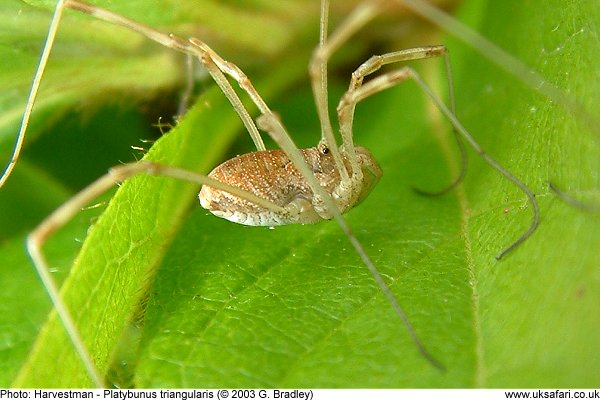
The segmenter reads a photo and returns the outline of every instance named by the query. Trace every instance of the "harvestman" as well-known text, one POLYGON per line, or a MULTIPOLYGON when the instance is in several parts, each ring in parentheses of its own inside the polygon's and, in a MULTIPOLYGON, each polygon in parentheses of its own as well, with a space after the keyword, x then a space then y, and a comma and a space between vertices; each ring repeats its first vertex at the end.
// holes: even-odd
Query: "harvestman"
MULTIPOLYGON (((206 44, 195 38, 185 40, 173 35, 164 34, 106 10, 72 0, 58 2, 40 64, 35 78, 17 142, 15 154, 0 183, 6 179, 17 158, 34 100, 63 9, 68 7, 135 31, 165 46, 198 58, 229 100, 250 134, 258 150, 223 163, 207 176, 150 161, 142 161, 115 167, 64 204, 42 222, 28 238, 28 250, 73 344, 95 383, 101 387, 103 379, 93 362, 70 313, 61 299, 41 249, 47 238, 75 215, 82 207, 117 183, 138 174, 161 175, 202 184, 200 199, 202 205, 214 214, 238 223, 268 226, 295 223, 314 223, 324 219, 335 219, 374 278, 408 331, 421 354, 438 369, 444 368, 422 345, 405 313, 341 215, 362 201, 382 175, 378 165, 366 148, 354 147, 352 129, 355 106, 363 99, 410 79, 415 81, 453 125, 460 145, 461 138, 467 141, 485 161, 523 191, 532 203, 534 217, 530 228, 496 258, 501 258, 533 233, 538 223, 538 207, 533 193, 521 182, 500 165, 483 150, 455 117, 453 94, 447 50, 444 46, 420 47, 374 56, 359 66, 352 75, 350 85, 337 107, 342 144, 338 148, 327 109, 327 64, 329 57, 358 30, 381 12, 381 3, 365 2, 358 6, 333 33, 331 38, 327 38, 328 16, 328 0, 322 0, 319 46, 314 53, 310 65, 311 80, 323 135, 317 147, 301 150, 297 149, 279 119, 269 108, 244 74, 237 66, 222 59, 206 44), (450 108, 441 102, 413 69, 404 67, 384 73, 363 84, 363 79, 378 71, 383 65, 433 57, 445 57, 450 89, 450 108), (261 114, 254 123, 229 82, 227 76, 235 80, 258 108, 261 114), (269 134, 282 150, 266 150, 259 133, 259 128, 269 134)), ((462 174, 449 188, 453 187, 462 178, 462 174)))

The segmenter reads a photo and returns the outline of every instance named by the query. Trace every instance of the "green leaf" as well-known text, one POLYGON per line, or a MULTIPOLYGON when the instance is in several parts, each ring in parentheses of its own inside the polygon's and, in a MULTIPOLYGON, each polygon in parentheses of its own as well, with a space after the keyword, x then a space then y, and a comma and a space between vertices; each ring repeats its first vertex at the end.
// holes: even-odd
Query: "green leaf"
MULTIPOLYGON (((590 387, 597 382, 598 343, 593 334, 600 326, 597 250, 600 240, 599 216, 572 209, 549 192, 546 183, 549 178, 578 198, 597 201, 600 184, 597 140, 579 121, 458 43, 449 40, 455 74, 459 118, 485 149, 534 190, 541 205, 542 224, 534 235, 500 263, 493 258, 528 227, 532 209, 520 192, 472 154, 466 183, 448 196, 424 199, 410 190, 411 185, 435 190, 450 181, 456 162, 447 133, 412 82, 370 98, 356 109, 356 142, 371 149, 385 171, 381 183, 362 205, 348 214, 349 223, 407 312, 421 340, 448 370, 441 374, 424 360, 335 222, 270 229, 242 227, 214 218, 194 204, 194 187, 168 179, 137 177, 123 185, 100 219, 95 222, 62 291, 100 368, 109 368, 113 384, 152 387, 590 387)), ((461 12, 474 26, 598 114, 598 40, 599 12, 593 1, 567 2, 546 1, 543 10, 523 2, 467 2, 461 12)), ((216 89, 201 99, 179 126, 153 145, 148 157, 195 170, 209 170, 240 125, 216 89)), ((312 41, 296 45, 298 61, 285 54, 266 70, 257 68, 250 76, 267 96, 300 143, 315 143, 319 131, 308 87, 288 89, 304 67, 312 41)), ((84 386, 90 383, 55 317, 50 317, 16 383, 27 386, 84 386)), ((87 223, 84 217, 48 244, 52 266, 62 266, 62 246, 72 253, 73 240, 87 223)), ((31 268, 18 257, 17 236, 0 249, 1 255, 14 254, 13 268, 31 268)), ((40 292, 20 293, 14 289, 5 304, 14 304, 40 292)), ((338 98, 348 81, 346 75, 333 85, 331 98, 338 98)), ((4 374, 7 383, 23 359, 21 354, 4 374)), ((30 306, 41 316, 48 305, 41 299, 30 306)), ((13 327, 20 323, 13 314, 0 322, 13 327)), ((440 80, 430 69, 423 70, 428 83, 440 80)), ((26 331, 20 341, 32 340, 26 331)))
MULTIPOLYGON (((576 197, 589 202, 599 201, 600 173, 598 138, 569 113, 497 70, 474 58, 469 60, 459 82, 470 94, 459 106, 461 117, 487 149, 533 189, 540 203, 542 223, 537 233, 504 262, 485 264, 484 252, 472 253, 477 285, 480 339, 476 384, 499 387, 584 386, 598 380, 600 375, 594 366, 598 361, 598 342, 589 333, 598 329, 600 322, 596 249, 600 243, 600 220, 598 215, 579 211, 565 204, 546 188, 549 179, 576 197), (472 79, 475 73, 483 78, 477 83, 472 79), (482 116, 480 109, 489 110, 482 116)), ((597 39, 600 13, 593 1, 552 1, 539 5, 521 3, 516 7, 504 2, 490 2, 481 24, 484 34, 532 67, 582 105, 596 118, 600 113, 597 72, 600 43, 597 39)), ((473 209, 469 230, 472 243, 484 249, 490 248, 515 227, 514 212, 519 213, 521 205, 507 206, 504 202, 513 192, 505 182, 489 186, 491 177, 479 173, 480 169, 475 163, 468 188, 473 209)))

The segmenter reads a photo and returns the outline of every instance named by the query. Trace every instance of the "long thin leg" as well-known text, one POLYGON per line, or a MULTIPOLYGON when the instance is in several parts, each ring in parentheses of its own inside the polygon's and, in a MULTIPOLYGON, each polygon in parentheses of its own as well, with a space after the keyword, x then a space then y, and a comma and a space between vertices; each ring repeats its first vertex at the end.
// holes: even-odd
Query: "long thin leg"
MULTIPOLYGON (((348 181, 349 177, 347 172, 341 161, 341 156, 337 150, 336 141, 333 132, 328 109, 327 70, 327 63, 332 54, 356 32, 377 15, 380 9, 374 2, 367 2, 359 4, 336 30, 331 38, 327 38, 329 0, 323 0, 321 4, 320 45, 314 52, 310 62, 309 69, 315 101, 322 131, 322 140, 330 147, 338 169, 341 174, 343 180, 348 181)), ((353 165, 353 172, 357 172, 353 165)))
POLYGON ((348 90, 342 98, 340 105, 343 113, 344 108, 354 108, 357 103, 370 96, 400 83, 408 79, 413 79, 419 86, 430 98, 438 108, 450 121, 454 127, 481 157, 493 168, 522 190, 525 193, 533 207, 533 220, 528 230, 509 246, 495 257, 498 261, 530 236, 535 230, 539 223, 539 207, 534 194, 524 183, 514 176, 487 153, 481 147, 463 126, 453 113, 433 92, 414 70, 408 67, 407 67, 384 74, 353 90, 348 90))
MULTIPOLYGON (((65 0, 65 7, 80 11, 111 23, 122 26, 139 33, 156 42, 164 46, 186 54, 190 54, 196 56, 202 60, 204 54, 198 51, 198 47, 191 45, 188 41, 171 34, 165 34, 139 23, 104 9, 76 1, 72 0, 65 0)), ((250 135, 258 150, 265 150, 265 146, 254 122, 231 85, 222 74, 214 75, 215 70, 207 70, 228 99, 239 116, 250 135)))
MULTIPOLYGON (((9 161, 0 177, 0 189, 13 171, 20 155, 33 108, 44 72, 53 46, 60 21, 65 7, 78 10, 104 20, 136 31, 165 46, 185 53, 187 51, 176 44, 182 41, 175 41, 170 37, 121 16, 99 8, 72 0, 59 0, 56 5, 42 53, 32 84, 15 144, 9 161)), ((223 91, 238 114, 256 146, 259 151, 266 148, 255 124, 235 92, 225 79, 223 91)))
POLYGON ((58 288, 50 272, 50 268, 42 252, 42 247, 49 237, 74 217, 79 211, 96 198, 116 184, 134 176, 142 174, 166 176, 203 185, 208 185, 217 189, 226 191, 266 208, 276 211, 282 211, 282 208, 253 194, 204 176, 186 170, 149 161, 142 161, 115 167, 80 192, 53 212, 33 231, 27 237, 27 247, 37 271, 47 290, 54 306, 78 354, 95 385, 99 387, 104 387, 104 379, 92 359, 77 328, 73 317, 68 308, 60 296, 58 288))
POLYGON ((14 168, 18 160, 24 141, 30 118, 40 85, 42 77, 46 67, 56 35, 58 29, 58 25, 62 15, 65 0, 58 0, 50 25, 38 66, 36 70, 25 108, 17 137, 10 160, 5 169, 0 177, 0 189, 2 187, 14 168))
POLYGON ((546 80, 538 73, 503 49, 462 23, 428 2, 423 0, 393 0, 401 5, 409 8, 414 12, 458 38, 470 46, 487 59, 518 79, 533 90, 542 94, 584 122, 591 132, 600 138, 600 121, 596 115, 588 110, 577 100, 546 80))
MULTIPOLYGON (((455 99, 451 68, 448 51, 446 47, 442 45, 411 48, 375 56, 370 58, 362 64, 353 72, 348 91, 354 91, 361 87, 365 77, 376 72, 385 65, 415 60, 421 60, 436 57, 443 57, 446 70, 450 107, 452 114, 456 115, 455 108, 455 99)), ((358 165, 354 156, 354 148, 352 127, 354 118, 355 105, 346 105, 342 100, 338 106, 338 117, 340 125, 340 130, 344 146, 349 156, 355 174, 359 169, 358 165)), ((451 184, 436 192, 429 192, 418 189, 414 190, 421 194, 434 196, 444 194, 456 187, 463 179, 466 173, 467 167, 467 155, 464 146, 456 129, 453 129, 462 160, 460 173, 451 184)))
MULTIPOLYGON (((328 109, 327 72, 327 63, 333 53, 349 40, 349 38, 381 12, 383 6, 378 2, 370 1, 362 3, 337 27, 329 40, 327 39, 328 1, 322 1, 320 39, 320 45, 313 54, 309 68, 312 80, 313 91, 322 129, 322 140, 329 144, 334 142, 333 134, 328 109)), ((353 73, 350 88, 355 88, 361 85, 364 77, 378 70, 384 65, 398 62, 443 56, 445 63, 451 111, 455 114, 454 90, 450 64, 446 49, 442 46, 431 46, 411 49, 373 57, 363 64, 353 73)), ((358 165, 354 150, 352 128, 354 109, 349 109, 346 116, 342 117, 338 115, 343 145, 351 166, 353 177, 352 181, 360 181, 362 177, 362 171, 358 165)), ((463 180, 466 173, 468 160, 466 151, 458 133, 454 131, 461 158, 461 168, 458 176, 447 186, 440 190, 433 192, 415 189, 420 194, 433 196, 442 195, 453 189, 463 180)), ((332 148, 334 158, 338 156, 337 148, 332 148)), ((342 178, 346 179, 345 168, 341 168, 342 178)))
POLYGON ((189 53, 186 57, 185 67, 186 67, 185 73, 186 77, 185 81, 185 85, 181 95, 181 99, 178 106, 177 113, 177 119, 185 114, 189 107, 193 92, 194 88, 194 59, 189 53))
MULTIPOLYGON (((451 191, 461 183, 465 178, 468 167, 468 155, 464 144, 457 130, 453 127, 452 129, 459 152, 461 163, 459 173, 452 182, 445 187, 436 191, 430 191, 421 189, 413 186, 413 190, 420 195, 429 196, 441 196, 451 191)), ((454 87, 452 70, 451 66, 449 53, 445 53, 444 60, 446 72, 446 76, 448 87, 450 110, 456 117, 455 91, 454 87)))
POLYGON ((548 184, 550 189, 562 200, 566 203, 570 205, 583 211, 595 213, 600 212, 600 203, 586 203, 576 199, 567 193, 561 190, 553 183, 549 181, 548 184))

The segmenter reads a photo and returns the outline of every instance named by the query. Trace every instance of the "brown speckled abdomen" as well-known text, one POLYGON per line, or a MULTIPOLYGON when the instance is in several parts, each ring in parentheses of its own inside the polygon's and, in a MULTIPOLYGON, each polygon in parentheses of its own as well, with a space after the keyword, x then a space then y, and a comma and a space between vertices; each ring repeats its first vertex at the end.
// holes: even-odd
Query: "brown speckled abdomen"
MULTIPOLYGON (((280 213, 270 210, 234 195, 205 185, 200 191, 199 198, 202 206, 213 214, 231 221, 247 225, 270 226, 297 223, 316 223, 322 219, 312 208, 313 193, 308 184, 284 152, 280 150, 265 150, 241 155, 225 162, 217 167, 210 173, 209 177, 252 193, 282 207, 289 207, 289 211, 280 213), (290 207, 292 203, 298 207, 290 207)), ((320 184, 326 188, 332 188, 339 180, 339 175, 335 170, 332 155, 321 153, 318 148, 301 149, 301 151, 320 184)))

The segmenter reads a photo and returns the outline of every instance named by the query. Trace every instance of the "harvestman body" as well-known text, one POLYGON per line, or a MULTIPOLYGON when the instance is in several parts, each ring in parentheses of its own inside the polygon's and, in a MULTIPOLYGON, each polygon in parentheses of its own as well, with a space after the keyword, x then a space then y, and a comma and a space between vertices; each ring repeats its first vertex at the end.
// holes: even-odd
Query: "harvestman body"
MULTIPOLYGON (((97 385, 103 385, 103 378, 92 360, 69 311, 61 299, 41 250, 46 238, 63 225, 87 203, 118 182, 140 173, 168 176, 202 184, 200 203, 214 214, 237 223, 268 226, 295 223, 314 223, 324 219, 336 219, 392 306, 404 323, 421 354, 434 366, 443 369, 442 365, 429 353, 419 339, 398 302, 358 241, 353 235, 341 214, 358 204, 365 198, 381 176, 381 169, 367 149, 354 146, 352 128, 354 109, 359 101, 408 79, 413 79, 451 122, 459 136, 466 141, 494 168, 522 190, 529 197, 535 216, 529 230, 498 256, 499 259, 528 237, 538 225, 538 207, 532 191, 485 153, 455 117, 452 85, 450 81, 450 108, 442 103, 411 68, 405 67, 385 73, 363 84, 364 78, 379 70, 383 65, 432 57, 444 57, 449 72, 447 52, 444 46, 421 47, 371 57, 353 73, 351 83, 337 108, 342 146, 337 144, 327 111, 327 62, 330 56, 358 30, 382 11, 380 2, 365 2, 358 6, 337 29, 331 37, 327 39, 328 1, 322 1, 321 39, 310 65, 312 84, 322 129, 322 138, 317 147, 301 150, 296 148, 279 119, 268 107, 239 68, 221 58, 204 43, 197 39, 184 40, 173 35, 166 35, 105 10, 75 1, 59 2, 25 114, 14 157, 0 183, 6 179, 16 159, 41 77, 63 8, 72 8, 136 31, 165 46, 198 58, 228 98, 252 137, 258 150, 223 163, 206 177, 186 170, 146 161, 116 167, 78 194, 48 217, 28 238, 28 249, 73 343, 87 370, 97 385), (235 80, 257 106, 261 113, 256 125, 228 82, 226 75, 235 80), (258 132, 259 128, 269 133, 282 150, 266 150, 258 132)), ((463 172, 451 188, 463 177, 464 163, 463 172)))
MULTIPOLYGON (((283 208, 281 211, 270 210, 221 190, 215 189, 207 185, 203 186, 199 196, 201 205, 215 215, 240 224, 256 226, 273 226, 291 224, 309 224, 316 223, 324 219, 332 219, 333 215, 324 203, 313 200, 315 196, 309 185, 287 155, 282 150, 266 150, 239 156, 220 165, 210 173, 209 177, 255 194, 283 208)), ((335 166, 334 160, 328 147, 321 145, 316 148, 302 149, 301 153, 320 185, 329 193, 340 212, 344 213, 361 202, 378 181, 382 173, 380 168, 367 149, 360 147, 355 148, 357 161, 361 168, 363 177, 359 184, 345 188, 340 185, 340 175, 335 166)), ((348 159, 344 157, 344 167, 350 168, 348 159)))

